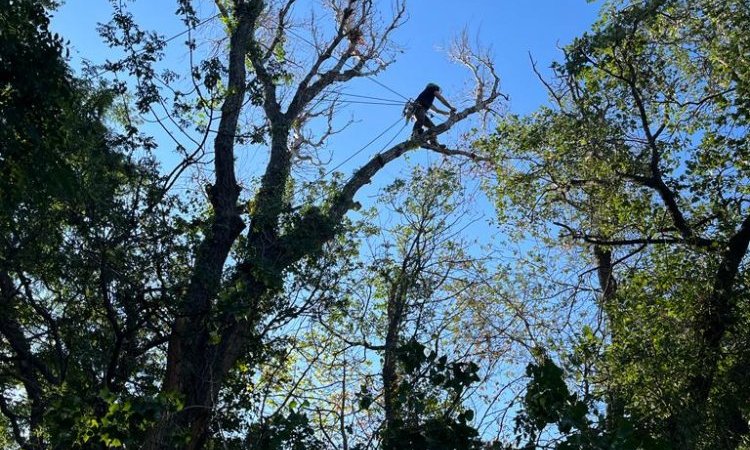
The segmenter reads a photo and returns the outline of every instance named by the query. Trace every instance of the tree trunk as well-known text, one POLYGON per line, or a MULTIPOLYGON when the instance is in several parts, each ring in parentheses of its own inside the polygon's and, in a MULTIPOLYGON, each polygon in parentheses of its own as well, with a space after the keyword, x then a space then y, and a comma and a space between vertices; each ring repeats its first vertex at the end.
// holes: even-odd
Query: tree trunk
POLYGON ((246 89, 246 55, 249 49, 254 23, 263 6, 261 1, 251 1, 246 3, 238 2, 235 9, 237 23, 230 37, 228 94, 223 103, 218 133, 214 145, 215 153, 214 166, 216 183, 207 189, 213 209, 211 224, 198 248, 190 284, 180 308, 180 315, 174 322, 169 345, 167 367, 162 393, 178 393, 186 403, 182 411, 167 414, 147 434, 143 450, 170 448, 174 433, 188 433, 189 439, 184 449, 195 450, 202 448, 207 438, 209 420, 222 379, 214 369, 216 354, 211 334, 212 304, 220 288, 223 269, 231 247, 244 227, 237 203, 240 191, 234 172, 234 138, 246 89))
POLYGON ((382 368, 383 396, 384 409, 383 450, 398 450, 400 444, 393 436, 399 426, 400 415, 398 409, 397 397, 398 393, 398 384, 397 365, 398 357, 397 352, 400 339, 400 332, 403 321, 406 304, 407 282, 405 273, 407 264, 405 260, 398 275, 394 281, 388 297, 387 312, 387 327, 384 348, 384 360, 382 368))
MULTIPOLYGON (((25 448, 33 450, 41 450, 47 448, 42 434, 38 433, 41 427, 46 407, 43 400, 44 396, 39 371, 41 362, 35 362, 34 355, 25 335, 22 326, 15 317, 14 311, 16 307, 15 286, 7 272, 3 271, 0 274, 0 335, 5 338, 16 357, 15 367, 19 374, 14 376, 23 387, 31 404, 28 416, 29 430, 29 437, 18 435, 13 437, 25 448)), ((46 370, 48 379, 54 376, 46 370)))
MULTIPOLYGON (((696 371, 690 378, 688 384, 688 404, 677 417, 679 432, 678 440, 681 447, 688 449, 695 448, 700 445, 700 436, 703 429, 713 425, 724 430, 722 448, 735 448, 750 431, 748 424, 735 399, 729 399, 725 402, 715 398, 711 398, 717 374, 722 363, 722 344, 727 333, 736 322, 736 281, 740 265, 750 246, 750 215, 743 222, 739 229, 730 239, 726 247, 715 275, 712 290, 700 308, 697 324, 698 341, 696 371)), ((733 367, 745 367, 742 363, 734 362, 733 367)), ((734 378, 746 379, 746 373, 734 378)))
MULTIPOLYGON (((597 266, 597 272, 600 288, 603 291, 600 299, 600 307, 608 314, 611 323, 613 317, 612 310, 615 305, 617 289, 617 284, 614 274, 614 270, 612 262, 612 251, 597 245, 594 250, 597 266)), ((606 409, 606 428, 609 433, 616 433, 620 421, 624 416, 624 402, 619 392, 611 385, 607 390, 606 409)), ((616 327, 610 326, 612 342, 617 342, 619 338, 616 327)))

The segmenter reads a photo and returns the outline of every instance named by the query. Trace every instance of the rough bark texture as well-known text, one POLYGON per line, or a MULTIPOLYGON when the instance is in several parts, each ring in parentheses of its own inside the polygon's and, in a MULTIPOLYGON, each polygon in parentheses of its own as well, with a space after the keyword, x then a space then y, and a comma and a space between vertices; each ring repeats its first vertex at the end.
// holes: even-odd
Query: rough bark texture
MULTIPOLYGON (((723 442, 716 444, 722 448, 736 448, 750 431, 746 418, 734 401, 723 402, 720 398, 711 398, 718 373, 724 358, 723 346, 725 337, 737 321, 737 299, 736 284, 741 262, 747 253, 750 242, 750 217, 746 217, 734 235, 729 239, 721 258, 710 293, 700 307, 697 322, 697 333, 699 337, 696 371, 689 377, 688 388, 689 396, 687 406, 681 415, 676 418, 678 423, 676 441, 686 448, 694 448, 700 444, 701 430, 718 417, 723 417, 722 421, 728 427, 722 436, 723 442)), ((746 378, 747 374, 730 374, 736 378, 746 378)), ((742 364, 734 363, 734 367, 746 367, 742 364)))
MULTIPOLYGON (((734 234, 730 237, 720 258, 719 265, 713 277, 713 286, 700 305, 695 324, 699 339, 697 343, 696 371, 688 376, 687 391, 688 395, 686 404, 682 411, 669 419, 668 424, 674 442, 685 448, 696 448, 701 445, 702 430, 718 417, 729 427, 722 436, 723 441, 719 445, 723 448, 735 448, 750 431, 742 412, 731 400, 724 402, 712 396, 717 374, 722 364, 724 339, 737 320, 736 285, 741 263, 747 253, 750 242, 750 217, 747 217, 734 234)), ((594 249, 597 265, 597 272, 602 293, 602 302, 605 306, 615 300, 617 285, 613 272, 611 251, 596 245, 594 249)), ((614 396, 608 400, 608 426, 615 427, 615 421, 624 413, 622 401, 614 396)), ((694 239, 694 235, 687 227, 684 232, 686 244, 703 248, 703 241, 694 239)), ((740 378, 744 375, 735 374, 734 378, 740 378)), ((616 340, 617 336, 613 335, 611 339, 616 340)), ((740 363, 737 367, 746 367, 740 363)))
MULTIPOLYGON (((597 265, 597 272, 600 288, 602 292, 600 300, 601 307, 612 319, 611 314, 612 309, 615 305, 617 289, 617 284, 614 274, 614 269, 612 259, 612 253, 610 249, 596 245, 594 248, 594 253, 597 265)), ((624 415, 624 401, 614 388, 609 388, 607 396, 607 413, 605 426, 609 432, 616 432, 620 420, 624 415)), ((611 338, 613 342, 617 342, 618 338, 616 330, 614 331, 616 327, 612 327, 611 338)))
POLYGON ((16 315, 10 311, 15 308, 17 290, 9 275, 5 272, 0 272, 0 335, 4 337, 17 358, 15 364, 22 381, 23 387, 30 401, 31 405, 27 418, 30 436, 24 436, 20 427, 21 418, 12 413, 3 396, 0 406, 4 415, 10 420, 16 442, 22 443, 23 450, 40 450, 45 448, 43 437, 36 432, 40 431, 46 407, 44 392, 42 387, 44 382, 56 385, 58 380, 52 371, 36 358, 19 322, 15 319, 16 315))
POLYGON ((398 358, 397 354, 400 338, 400 333, 406 305, 406 290, 404 284, 404 275, 403 271, 395 281, 389 294, 387 308, 387 327, 384 347, 382 372, 384 413, 383 450, 393 450, 398 448, 399 443, 394 441, 392 434, 398 425, 399 416, 396 401, 397 390, 398 386, 397 365, 398 358))

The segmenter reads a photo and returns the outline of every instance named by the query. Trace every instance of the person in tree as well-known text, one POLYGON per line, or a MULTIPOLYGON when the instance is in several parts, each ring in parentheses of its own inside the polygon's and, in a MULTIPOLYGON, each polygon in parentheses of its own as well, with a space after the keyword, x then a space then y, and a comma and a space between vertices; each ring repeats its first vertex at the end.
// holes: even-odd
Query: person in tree
MULTIPOLYGON (((424 132, 422 127, 426 127, 428 132, 432 130, 435 126, 427 114, 430 109, 440 114, 447 115, 453 114, 456 110, 441 94, 440 88, 437 84, 429 83, 423 91, 418 96, 412 105, 415 121, 412 137, 418 137, 424 132), (449 111, 442 110, 434 106, 433 103, 435 98, 439 99, 445 106, 449 108, 449 111)), ((434 136, 429 142, 433 145, 439 145, 436 138, 434 136)))

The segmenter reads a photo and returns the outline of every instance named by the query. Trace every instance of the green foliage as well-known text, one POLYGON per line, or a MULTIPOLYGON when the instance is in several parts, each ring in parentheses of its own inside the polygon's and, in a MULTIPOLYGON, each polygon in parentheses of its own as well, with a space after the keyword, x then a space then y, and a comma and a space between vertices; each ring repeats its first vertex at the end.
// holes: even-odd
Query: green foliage
POLYGON ((72 196, 75 188, 71 185, 72 169, 64 156, 71 156, 76 144, 72 138, 76 129, 66 126, 69 120, 76 121, 77 115, 69 107, 74 94, 73 83, 62 60, 63 40, 49 31, 49 19, 42 3, 33 1, 17 2, 3 0, 0 10, 0 81, 0 159, 0 171, 4 174, 0 183, 0 199, 3 211, 14 211, 28 195, 45 201, 48 208, 51 196, 72 196))
POLYGON ((479 449, 482 445, 478 431, 469 424, 475 415, 471 409, 465 409, 460 406, 462 393, 480 379, 478 374, 479 367, 472 362, 449 362, 446 356, 440 356, 415 340, 409 340, 397 349, 398 360, 401 371, 401 378, 396 389, 396 401, 397 417, 391 427, 387 429, 383 438, 385 448, 400 448, 412 450, 465 449, 479 449))
MULTIPOLYGON (((240 214, 252 218, 250 235, 227 238, 222 255, 213 254, 211 240, 224 232, 213 215, 218 186, 206 189, 212 205, 193 192, 178 200, 167 193, 175 180, 206 149, 203 141, 192 155, 179 143, 175 150, 185 159, 172 175, 163 178, 151 153, 156 141, 139 133, 139 115, 151 112, 154 105, 164 105, 175 126, 186 136, 195 131, 206 132, 214 117, 204 111, 222 109, 222 118, 231 114, 229 103, 221 103, 243 88, 225 86, 228 62, 218 56, 199 61, 187 78, 191 91, 171 90, 171 100, 163 94, 181 81, 175 71, 156 72, 166 44, 164 37, 140 27, 123 2, 113 2, 113 20, 98 29, 106 44, 124 51, 124 58, 103 64, 104 72, 123 74, 128 82, 83 81, 73 76, 65 63, 63 41, 48 31, 47 1, 4 1, 0 10, 0 169, 4 176, 0 183, 0 396, 2 411, 0 446, 9 441, 22 448, 139 448, 155 425, 169 424, 158 439, 177 445, 190 445, 191 420, 210 410, 209 435, 194 433, 210 448, 323 449, 321 429, 312 419, 310 402, 293 396, 315 381, 295 378, 305 358, 291 355, 288 348, 319 351, 314 335, 308 342, 287 334, 297 322, 329 314, 342 318, 354 291, 339 285, 341 278, 364 268, 353 234, 374 235, 378 227, 353 224, 330 212, 341 205, 318 205, 320 196, 306 198, 303 208, 291 208, 295 188, 263 217, 267 205, 254 201, 241 214, 226 208, 237 224, 240 214), (215 270, 205 270, 194 261, 207 258, 215 270), (190 294, 206 300, 192 311, 190 294), (224 269, 229 252, 236 267, 224 269), (187 348, 176 348, 184 334, 187 348)), ((397 389, 398 405, 407 420, 397 430, 417 448, 478 448, 478 433, 470 424, 475 413, 460 406, 463 394, 478 380, 478 365, 429 354, 415 339, 397 351, 400 375, 420 388, 413 392, 404 381, 397 389)), ((426 221, 400 225, 399 253, 407 250, 407 241, 430 234, 433 252, 451 224, 442 216, 452 210, 459 181, 449 170, 432 169, 416 172, 411 188, 419 190, 420 200, 404 202, 402 213, 413 219, 427 213, 426 221)), ((397 278, 410 301, 426 302, 442 285, 441 274, 409 271, 397 278)), ((266 70, 273 84, 291 86, 295 81, 285 50, 286 40, 280 35, 266 70)), ((250 107, 262 105, 269 90, 251 74, 247 93, 250 107)), ((252 17, 265 2, 218 2, 230 12, 252 17)), ((271 127, 264 123, 231 142, 263 142, 271 127)), ((177 12, 189 27, 199 23, 190 1, 179 0, 177 12)), ((460 244, 451 241, 447 252, 457 260, 446 263, 451 269, 465 263, 460 244)), ((341 184, 321 189, 326 198, 340 199, 341 184)), ((380 288, 397 266, 384 262, 380 288)), ((237 54, 264 52, 251 38, 252 43, 237 54)), ((225 21, 231 32, 244 25, 234 17, 225 21)), ((290 180, 288 167, 274 175, 283 182, 290 180)), ((393 201, 404 193, 393 190, 386 196, 393 201)), ((363 409, 379 400, 363 397, 363 409)), ((191 52, 199 47, 192 41, 186 44, 191 52)))
POLYGON ((247 441, 254 449, 263 450, 321 450, 326 448, 321 441, 317 439, 307 416, 298 412, 291 410, 286 415, 279 413, 274 415, 261 425, 253 425, 247 437, 247 441))
POLYGON ((3 357, 0 363, 0 386, 6 429, 17 445, 27 448, 89 448, 133 446, 142 438, 143 430, 164 412, 174 410, 176 401, 157 396, 157 385, 164 356, 158 348, 170 331, 163 319, 170 309, 168 299, 182 289, 189 254, 184 236, 192 225, 174 218, 185 206, 165 193, 156 165, 149 155, 153 141, 124 126, 125 134, 118 134, 106 123, 115 95, 111 89, 93 86, 72 76, 64 61, 62 40, 48 31, 48 14, 42 1, 3 2, 0 8, 0 122, 0 229, 0 333, 3 337, 3 357))
POLYGON ((548 356, 543 352, 539 352, 538 360, 527 365, 526 374, 530 379, 522 404, 522 410, 516 418, 516 430, 520 433, 516 441, 516 445, 525 439, 527 443, 519 448, 528 449, 537 448, 544 433, 551 433, 555 436, 550 447, 559 450, 583 450, 612 449, 625 450, 648 449, 658 450, 672 448, 664 441, 659 441, 640 430, 636 429, 628 418, 620 417, 615 420, 597 411, 597 403, 590 398, 580 398, 576 393, 571 393, 566 383, 564 371, 548 356), (554 428, 549 430, 551 424, 554 428))
POLYGON ((532 363, 527 366, 526 375, 531 378, 524 397, 524 403, 526 410, 526 416, 519 416, 519 423, 526 423, 539 431, 551 423, 560 423, 560 432, 568 434, 572 428, 582 429, 586 427, 586 417, 587 409, 585 404, 578 400, 577 396, 569 392, 563 378, 563 370, 553 363, 550 358, 543 356, 539 364, 532 363))
MULTIPOLYGON (((746 324, 747 272, 739 262, 747 252, 744 229, 748 215, 748 101, 747 45, 750 14, 745 1, 608 1, 596 26, 565 48, 565 60, 552 66, 554 77, 548 82, 551 104, 526 117, 504 117, 493 136, 476 144, 494 151, 499 164, 495 195, 499 218, 563 254, 573 251, 584 262, 594 261, 593 275, 602 263, 595 259, 594 247, 611 251, 617 288, 594 296, 579 292, 576 300, 600 309, 605 317, 606 332, 599 351, 590 353, 588 369, 579 381, 594 386, 598 396, 614 413, 606 420, 615 421, 627 417, 655 439, 688 448, 735 448, 747 439, 750 398, 738 374, 746 369, 748 360, 746 324)), ((537 412, 529 413, 544 423, 559 417, 559 409, 544 405, 549 416, 537 412)), ((565 399, 565 390, 549 387, 565 399)), ((555 271, 555 260, 545 262, 555 271)))
POLYGON ((48 421, 49 426, 48 431, 56 445, 69 449, 94 448, 103 445, 107 448, 129 448, 140 443, 144 432, 164 414, 173 413, 180 410, 183 406, 178 399, 168 395, 159 395, 153 398, 146 398, 141 396, 123 395, 119 397, 104 388, 96 395, 88 395, 63 389, 51 400, 48 421))
MULTIPOLYGON (((46 1, 0 1, 0 304, 0 408, 0 445, 33 448, 137 448, 156 423, 167 426, 166 438, 185 446, 190 428, 203 413, 212 435, 196 432, 212 448, 317 449, 348 439, 357 423, 364 431, 348 448, 362 448, 364 435, 376 440, 386 386, 393 415, 380 436, 386 449, 479 449, 484 445, 464 401, 480 378, 478 364, 457 356, 476 343, 473 320, 487 320, 491 310, 472 297, 479 290, 466 274, 474 264, 469 244, 453 238, 461 203, 461 180, 452 167, 419 169, 386 189, 380 199, 399 219, 391 229, 330 218, 335 204, 318 204, 321 197, 338 200, 342 183, 311 187, 299 208, 291 206, 303 194, 290 182, 288 152, 276 151, 267 177, 288 188, 269 209, 258 196, 239 214, 232 203, 216 218, 202 197, 190 204, 169 196, 153 157, 154 140, 139 133, 128 114, 168 102, 160 85, 178 80, 175 72, 155 73, 167 41, 140 28, 122 3, 116 3, 112 22, 99 27, 106 43, 123 49, 126 57, 103 68, 132 75, 137 87, 130 93, 123 83, 94 85, 74 78, 65 63, 62 38, 50 33, 46 1), (227 238, 221 254, 214 254, 211 239, 222 234, 226 215, 240 223, 240 215, 251 218, 249 235, 227 238), (384 241, 369 261, 361 261, 360 237, 384 241), (351 356, 359 347, 384 354, 382 368, 370 354, 351 356), (467 305, 458 315, 449 310, 437 297, 467 305), (162 389, 171 384, 193 401, 162 389), (204 256, 212 270, 194 264, 204 256), (363 386, 355 395, 346 383, 363 386), (236 266, 226 271, 227 253, 236 266)), ((494 135, 476 144, 494 152, 498 160, 497 202, 500 219, 588 263, 592 246, 614 254, 617 288, 594 295, 576 285, 575 296, 588 296, 584 311, 601 310, 605 332, 584 327, 560 367, 546 354, 527 367, 529 382, 516 423, 526 449, 543 444, 560 449, 668 448, 666 442, 687 448, 737 447, 747 441, 750 406, 747 278, 741 242, 750 191, 749 13, 743 0, 608 2, 597 26, 568 46, 550 87, 553 104, 530 116, 503 118, 494 135)), ((203 110, 233 111, 224 100, 240 91, 226 88, 227 60, 212 56, 194 65, 191 93, 173 90, 169 112, 177 127, 206 133, 212 118, 203 110)), ((273 87, 296 85, 282 29, 265 67, 269 88, 250 72, 245 105, 262 107, 273 87)), ((278 113, 224 144, 265 142, 270 134, 305 125, 278 113)), ((265 2, 221 2, 230 32, 240 26, 232 8, 262 8, 265 2)), ((534 258, 528 278, 555 273, 558 262, 534 258)), ((190 1, 178 1, 178 13, 190 27, 199 22, 190 1)), ((250 57, 268 51, 251 38, 250 57)), ((196 161, 178 144, 186 166, 196 161)), ((510 313, 526 321, 526 306, 510 313)), ((543 289, 529 280, 535 300, 543 289)), ((214 202, 218 184, 206 190, 214 202)))

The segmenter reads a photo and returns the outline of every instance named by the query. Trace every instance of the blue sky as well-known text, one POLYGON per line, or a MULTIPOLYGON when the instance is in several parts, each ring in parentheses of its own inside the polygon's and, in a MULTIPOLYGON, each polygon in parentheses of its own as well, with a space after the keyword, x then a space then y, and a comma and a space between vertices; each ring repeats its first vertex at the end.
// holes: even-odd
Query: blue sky
MULTIPOLYGON (((427 82, 438 82, 448 97, 462 86, 467 74, 463 70, 448 62, 442 49, 450 43, 451 38, 465 29, 473 36, 478 36, 482 43, 492 48, 498 70, 503 80, 503 90, 511 96, 510 111, 518 113, 528 113, 546 101, 545 92, 530 68, 529 53, 538 61, 541 68, 547 68, 550 62, 560 57, 559 48, 589 28, 595 19, 600 2, 589 3, 585 0, 463 0, 459 2, 444 0, 412 0, 408 2, 409 19, 394 37, 405 51, 388 71, 378 76, 378 80, 407 97, 414 97, 427 82)), ((110 52, 101 42, 96 31, 97 23, 106 22, 111 14, 111 4, 104 0, 69 0, 55 13, 52 26, 71 42, 71 61, 76 67, 84 57, 96 63, 104 60, 110 52)), ((185 29, 173 13, 177 2, 169 0, 136 0, 130 5, 137 19, 145 29, 153 29, 166 36, 171 36, 185 29)), ((357 119, 367 122, 367 130, 384 129, 376 125, 393 123, 384 119, 398 116, 400 109, 374 106, 356 110, 357 119)), ((374 83, 362 83, 355 88, 376 96, 397 100, 399 97, 374 83)), ((202 17, 209 17, 216 12, 211 1, 200 0, 195 2, 202 17)), ((183 39, 177 39, 170 47, 170 51, 176 47, 183 39)))
MULTIPOLYGON (((512 111, 524 113, 533 109, 545 100, 544 92, 531 71, 528 56, 529 52, 545 67, 560 54, 558 48, 589 28, 595 19, 601 2, 590 3, 585 0, 463 0, 458 2, 446 0, 412 0, 408 2, 409 19, 396 36, 405 52, 388 72, 380 76, 380 80, 406 96, 415 95, 427 81, 437 81, 447 89, 460 82, 458 71, 449 66, 440 48, 447 45, 451 38, 465 29, 493 49, 498 69, 503 78, 503 89, 512 96, 512 111)), ((53 28, 71 41, 73 64, 79 58, 85 57, 96 62, 104 59, 109 52, 101 43, 96 30, 97 23, 107 21, 111 12, 110 2, 103 0, 68 0, 54 15, 53 28)), ((169 0, 135 0, 131 7, 140 23, 147 29, 153 29, 168 37, 183 30, 182 23, 173 15, 177 2, 169 0)), ((195 1, 205 18, 215 13, 211 1, 195 1)), ((372 88, 384 96, 393 95, 381 88, 372 88)))
MULTIPOLYGON (((545 72, 551 62, 562 57, 559 48, 587 30, 595 20, 601 2, 590 3, 585 0, 408 0, 409 19, 394 37, 404 50, 390 69, 376 78, 378 82, 407 97, 415 97, 427 82, 435 82, 443 86, 443 93, 456 104, 457 94, 466 84, 468 73, 448 60, 444 51, 453 37, 465 30, 492 49, 497 70, 502 78, 502 89, 511 99, 506 108, 511 112, 525 115, 547 102, 546 92, 532 71, 529 54, 538 62, 538 67, 545 72)), ((96 23, 108 21, 111 13, 110 3, 103 0, 69 0, 55 15, 52 24, 54 30, 70 40, 72 65, 79 68, 82 57, 99 64, 109 56, 110 50, 103 45, 96 31, 96 23)), ((341 113, 355 120, 345 132, 334 137, 327 149, 331 156, 330 168, 345 160, 395 121, 401 120, 401 106, 352 105, 341 113)), ((174 14, 176 2, 169 0, 137 0, 132 5, 132 11, 145 29, 152 29, 168 37, 184 31, 183 25, 174 14)), ((409 158, 387 166, 356 198, 367 207, 379 189, 413 165, 438 161, 440 157, 421 150, 409 158)), ((482 218, 464 229, 468 239, 477 239, 480 244, 499 237, 499 231, 486 223, 496 214, 487 198, 478 198, 475 205, 477 216, 482 218)), ((265 148, 241 147, 237 149, 237 166, 241 183, 247 187, 263 167, 267 152, 265 148)), ((389 140, 408 137, 411 126, 407 125, 396 135, 400 125, 341 167, 342 172, 349 174, 383 147, 389 140)), ((401 101, 396 94, 371 81, 359 80, 347 88, 347 92, 401 101)), ((174 161, 173 145, 157 128, 144 130, 153 133, 161 145, 157 152, 166 172, 174 161)), ((184 39, 177 39, 169 45, 167 65, 185 66, 185 52, 179 45, 184 39)), ((209 0, 196 0, 202 19, 217 13, 209 0)), ((200 33, 216 36, 220 29, 218 24, 208 24, 200 33)), ((310 179, 316 178, 315 172, 302 172, 296 175, 310 179)), ((477 189, 476 180, 467 180, 467 189, 477 189)), ((391 0, 376 0, 386 5, 391 0)), ((379 217, 381 224, 389 218, 379 217)), ((312 0, 298 0, 302 4, 312 0)))
MULTIPOLYGON (((492 50, 497 70, 502 78, 502 90, 511 97, 506 110, 521 114, 529 113, 547 101, 546 92, 532 71, 529 54, 537 61, 540 69, 545 70, 551 62, 561 57, 560 48, 588 29, 595 20, 601 3, 583 0, 463 0, 459 2, 444 0, 407 0, 408 20, 393 36, 404 51, 387 71, 377 76, 377 81, 406 97, 415 97, 427 82, 435 82, 443 87, 443 93, 456 104, 458 92, 465 88, 469 75, 466 70, 449 61, 444 50, 455 36, 465 30, 492 50)), ((402 106, 350 105, 341 113, 341 119, 354 121, 343 133, 333 137, 324 152, 331 158, 328 168, 344 163, 339 170, 348 175, 391 141, 398 142, 408 137, 411 127, 403 122, 386 133, 369 147, 357 153, 367 143, 401 117, 402 106)), ((72 65, 79 68, 83 58, 99 64, 108 57, 116 58, 117 54, 103 44, 96 30, 97 23, 108 22, 112 12, 111 2, 103 0, 69 0, 53 15, 52 28, 70 41, 72 65)), ((184 25, 174 13, 177 2, 172 0, 136 0, 128 4, 136 19, 145 30, 154 30, 168 38, 185 30, 184 25)), ((427 151, 417 151, 406 160, 399 160, 387 166, 358 196, 357 200, 367 205, 378 189, 406 171, 410 165, 428 163, 441 158, 427 151)), ((237 149, 237 167, 240 183, 249 187, 265 165, 267 154, 264 148, 250 147, 237 149)), ((156 126, 144 130, 154 135, 160 146, 155 152, 166 173, 175 164, 174 145, 156 126)), ((402 101, 401 97, 366 78, 350 84, 348 92, 402 101)), ((186 72, 187 60, 182 37, 170 42, 164 67, 186 72)), ((208 18, 217 13, 212 1, 195 0, 199 17, 208 18)), ((215 19, 197 30, 199 35, 214 37, 221 35, 221 24, 215 19)), ((488 218, 495 216, 488 201, 480 199, 478 210, 488 218)), ((304 16, 313 0, 298 0, 297 14, 304 16)), ((316 171, 301 169, 296 175, 310 180, 318 176, 316 171)), ((388 10, 391 0, 378 0, 388 10)), ((445 142, 456 142, 451 137, 441 138, 445 142)), ((297 42, 298 48, 304 49, 305 43, 297 42)), ((475 228, 477 234, 486 234, 475 228)))
MULTIPOLYGON (((459 2, 444 0, 407 0, 409 20, 393 36, 404 51, 387 71, 377 76, 377 81, 406 97, 415 97, 428 81, 442 85, 444 94, 456 104, 457 96, 469 77, 464 69, 448 61, 444 50, 453 37, 465 30, 492 50, 497 70, 502 78, 502 90, 510 96, 508 111, 521 114, 529 113, 547 101, 546 92, 532 70, 529 58, 530 53, 544 72, 554 60, 561 58, 560 48, 588 29, 595 20, 601 3, 581 0, 463 0, 459 2)), ((354 121, 344 132, 333 137, 324 152, 331 158, 327 169, 344 163, 339 170, 348 175, 391 141, 395 143, 408 137, 411 126, 403 121, 363 151, 358 150, 401 117, 402 106, 350 105, 341 114, 341 119, 354 121)), ((102 43, 96 30, 97 23, 108 22, 112 11, 110 2, 103 0, 69 0, 53 15, 52 28, 70 41, 72 65, 79 68, 83 57, 97 64, 117 55, 102 43)), ((136 0, 128 4, 141 26, 169 37, 184 31, 184 25, 174 14, 177 2, 173 0, 136 0)), ((380 188, 408 170, 410 165, 433 162, 442 158, 427 151, 418 151, 387 166, 355 199, 367 206, 380 188)), ((260 147, 237 148, 237 169, 240 182, 248 188, 259 175, 267 158, 267 149, 260 147)), ((166 173, 175 164, 174 145, 158 128, 146 126, 145 132, 153 134, 160 146, 155 152, 166 173)), ((402 101, 398 95, 367 79, 351 83, 347 92, 402 101)), ((183 37, 170 42, 167 52, 168 58, 162 66, 184 73, 187 66, 183 37)), ((211 0, 195 0, 199 17, 208 18, 217 13, 211 0)), ((199 36, 212 37, 221 36, 221 24, 215 20, 197 30, 199 36)), ((495 215, 488 201, 480 196, 477 207, 478 213, 489 219, 495 215)), ((318 177, 316 170, 304 169, 297 170, 296 176, 310 180, 318 177)), ((467 231, 476 236, 488 236, 486 225, 477 224, 467 231)), ((297 14, 304 15, 314 0, 298 0, 297 14)), ((476 190, 478 184, 468 181, 467 188, 476 190)), ((292 42, 305 52, 305 42, 292 42)), ((376 0, 389 9, 390 0, 376 0)), ((441 138, 443 142, 452 142, 451 137, 441 138)), ((195 188, 191 183, 184 183, 185 188, 195 188)))

